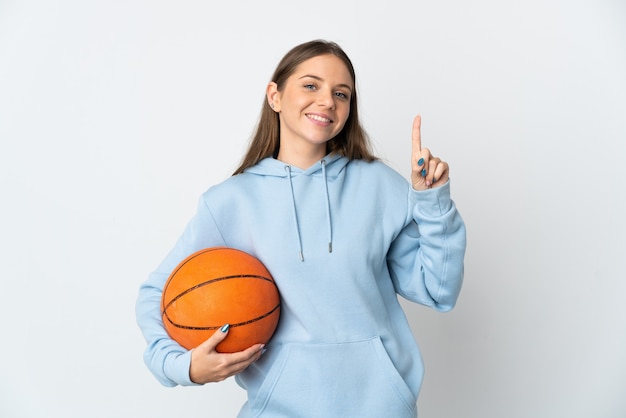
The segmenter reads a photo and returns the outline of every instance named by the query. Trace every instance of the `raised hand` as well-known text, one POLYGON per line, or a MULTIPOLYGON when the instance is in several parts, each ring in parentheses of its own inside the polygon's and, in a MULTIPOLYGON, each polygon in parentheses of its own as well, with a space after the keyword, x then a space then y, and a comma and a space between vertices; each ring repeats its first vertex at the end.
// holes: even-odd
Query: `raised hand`
POLYGON ((421 141, 421 116, 418 115, 414 118, 412 132, 412 167, 411 180, 413 188, 418 191, 442 186, 448 180, 449 174, 449 167, 447 163, 439 158, 432 155, 428 148, 422 148, 421 141))

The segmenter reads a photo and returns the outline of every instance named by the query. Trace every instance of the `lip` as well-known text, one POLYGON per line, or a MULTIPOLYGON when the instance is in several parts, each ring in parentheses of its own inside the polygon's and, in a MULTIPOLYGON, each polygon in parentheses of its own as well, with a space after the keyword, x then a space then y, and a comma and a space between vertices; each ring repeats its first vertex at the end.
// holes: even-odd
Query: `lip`
POLYGON ((311 121, 318 124, 324 125, 328 125, 334 122, 329 116, 324 114, 318 113, 305 113, 306 117, 311 121))

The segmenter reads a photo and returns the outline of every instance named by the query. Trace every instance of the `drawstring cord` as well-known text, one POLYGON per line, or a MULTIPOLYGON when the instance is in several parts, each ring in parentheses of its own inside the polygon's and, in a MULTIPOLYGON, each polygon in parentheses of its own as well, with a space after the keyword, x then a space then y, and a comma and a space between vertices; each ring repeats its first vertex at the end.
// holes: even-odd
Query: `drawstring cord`
POLYGON ((295 198, 293 186, 292 177, 291 166, 287 165, 284 167, 288 174, 288 177, 291 194, 292 205, 292 209, 295 226, 299 248, 299 257, 301 262, 305 261, 304 260, 303 254, 301 237, 299 227, 295 202, 295 198))
POLYGON ((330 202, 328 189, 328 185, 326 171, 326 161, 323 159, 321 160, 322 172, 324 180, 325 191, 326 203, 327 218, 328 226, 328 252, 332 254, 332 227, 330 207, 330 202))
MULTIPOLYGON (((291 167, 290 165, 286 165, 285 170, 288 175, 288 180, 290 188, 293 216, 299 249, 299 258, 302 263, 304 260, 301 235, 297 213, 291 167)), ((330 202, 326 169, 326 161, 322 158, 321 164, 325 190, 326 209, 328 233, 328 252, 332 254, 332 227, 330 206, 330 202)))

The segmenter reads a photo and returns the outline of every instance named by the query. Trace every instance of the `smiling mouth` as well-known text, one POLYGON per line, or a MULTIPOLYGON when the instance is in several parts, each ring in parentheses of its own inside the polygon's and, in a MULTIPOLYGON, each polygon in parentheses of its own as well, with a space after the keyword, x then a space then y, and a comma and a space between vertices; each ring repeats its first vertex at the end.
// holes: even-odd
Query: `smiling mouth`
POLYGON ((306 114, 307 117, 314 120, 325 123, 331 123, 334 122, 330 119, 323 117, 319 115, 311 114, 306 114))

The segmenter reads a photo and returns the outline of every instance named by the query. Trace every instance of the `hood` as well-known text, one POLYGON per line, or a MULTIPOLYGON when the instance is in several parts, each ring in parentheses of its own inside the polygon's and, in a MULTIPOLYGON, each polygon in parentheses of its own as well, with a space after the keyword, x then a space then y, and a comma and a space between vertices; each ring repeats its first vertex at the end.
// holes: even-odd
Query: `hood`
POLYGON ((293 217, 294 231, 294 238, 296 239, 299 252, 300 261, 304 262, 304 258, 299 220, 297 211, 292 179, 295 176, 303 175, 308 176, 319 176, 325 191, 325 210, 327 215, 328 247, 328 252, 332 254, 332 223, 330 202, 328 190, 328 180, 336 179, 343 169, 349 163, 349 158, 334 154, 329 154, 307 169, 303 170, 280 161, 271 157, 266 158, 262 160, 254 166, 247 169, 243 172, 251 174, 276 177, 285 178, 285 187, 289 187, 290 192, 293 217))
POLYGON ((333 179, 337 177, 341 171, 348 163, 350 159, 337 154, 329 154, 322 159, 305 170, 299 168, 278 160, 272 157, 268 157, 262 160, 255 165, 246 169, 246 173, 279 177, 288 177, 286 167, 290 167, 292 175, 298 175, 300 174, 309 176, 322 173, 323 165, 325 165, 326 175, 329 179, 333 179))

